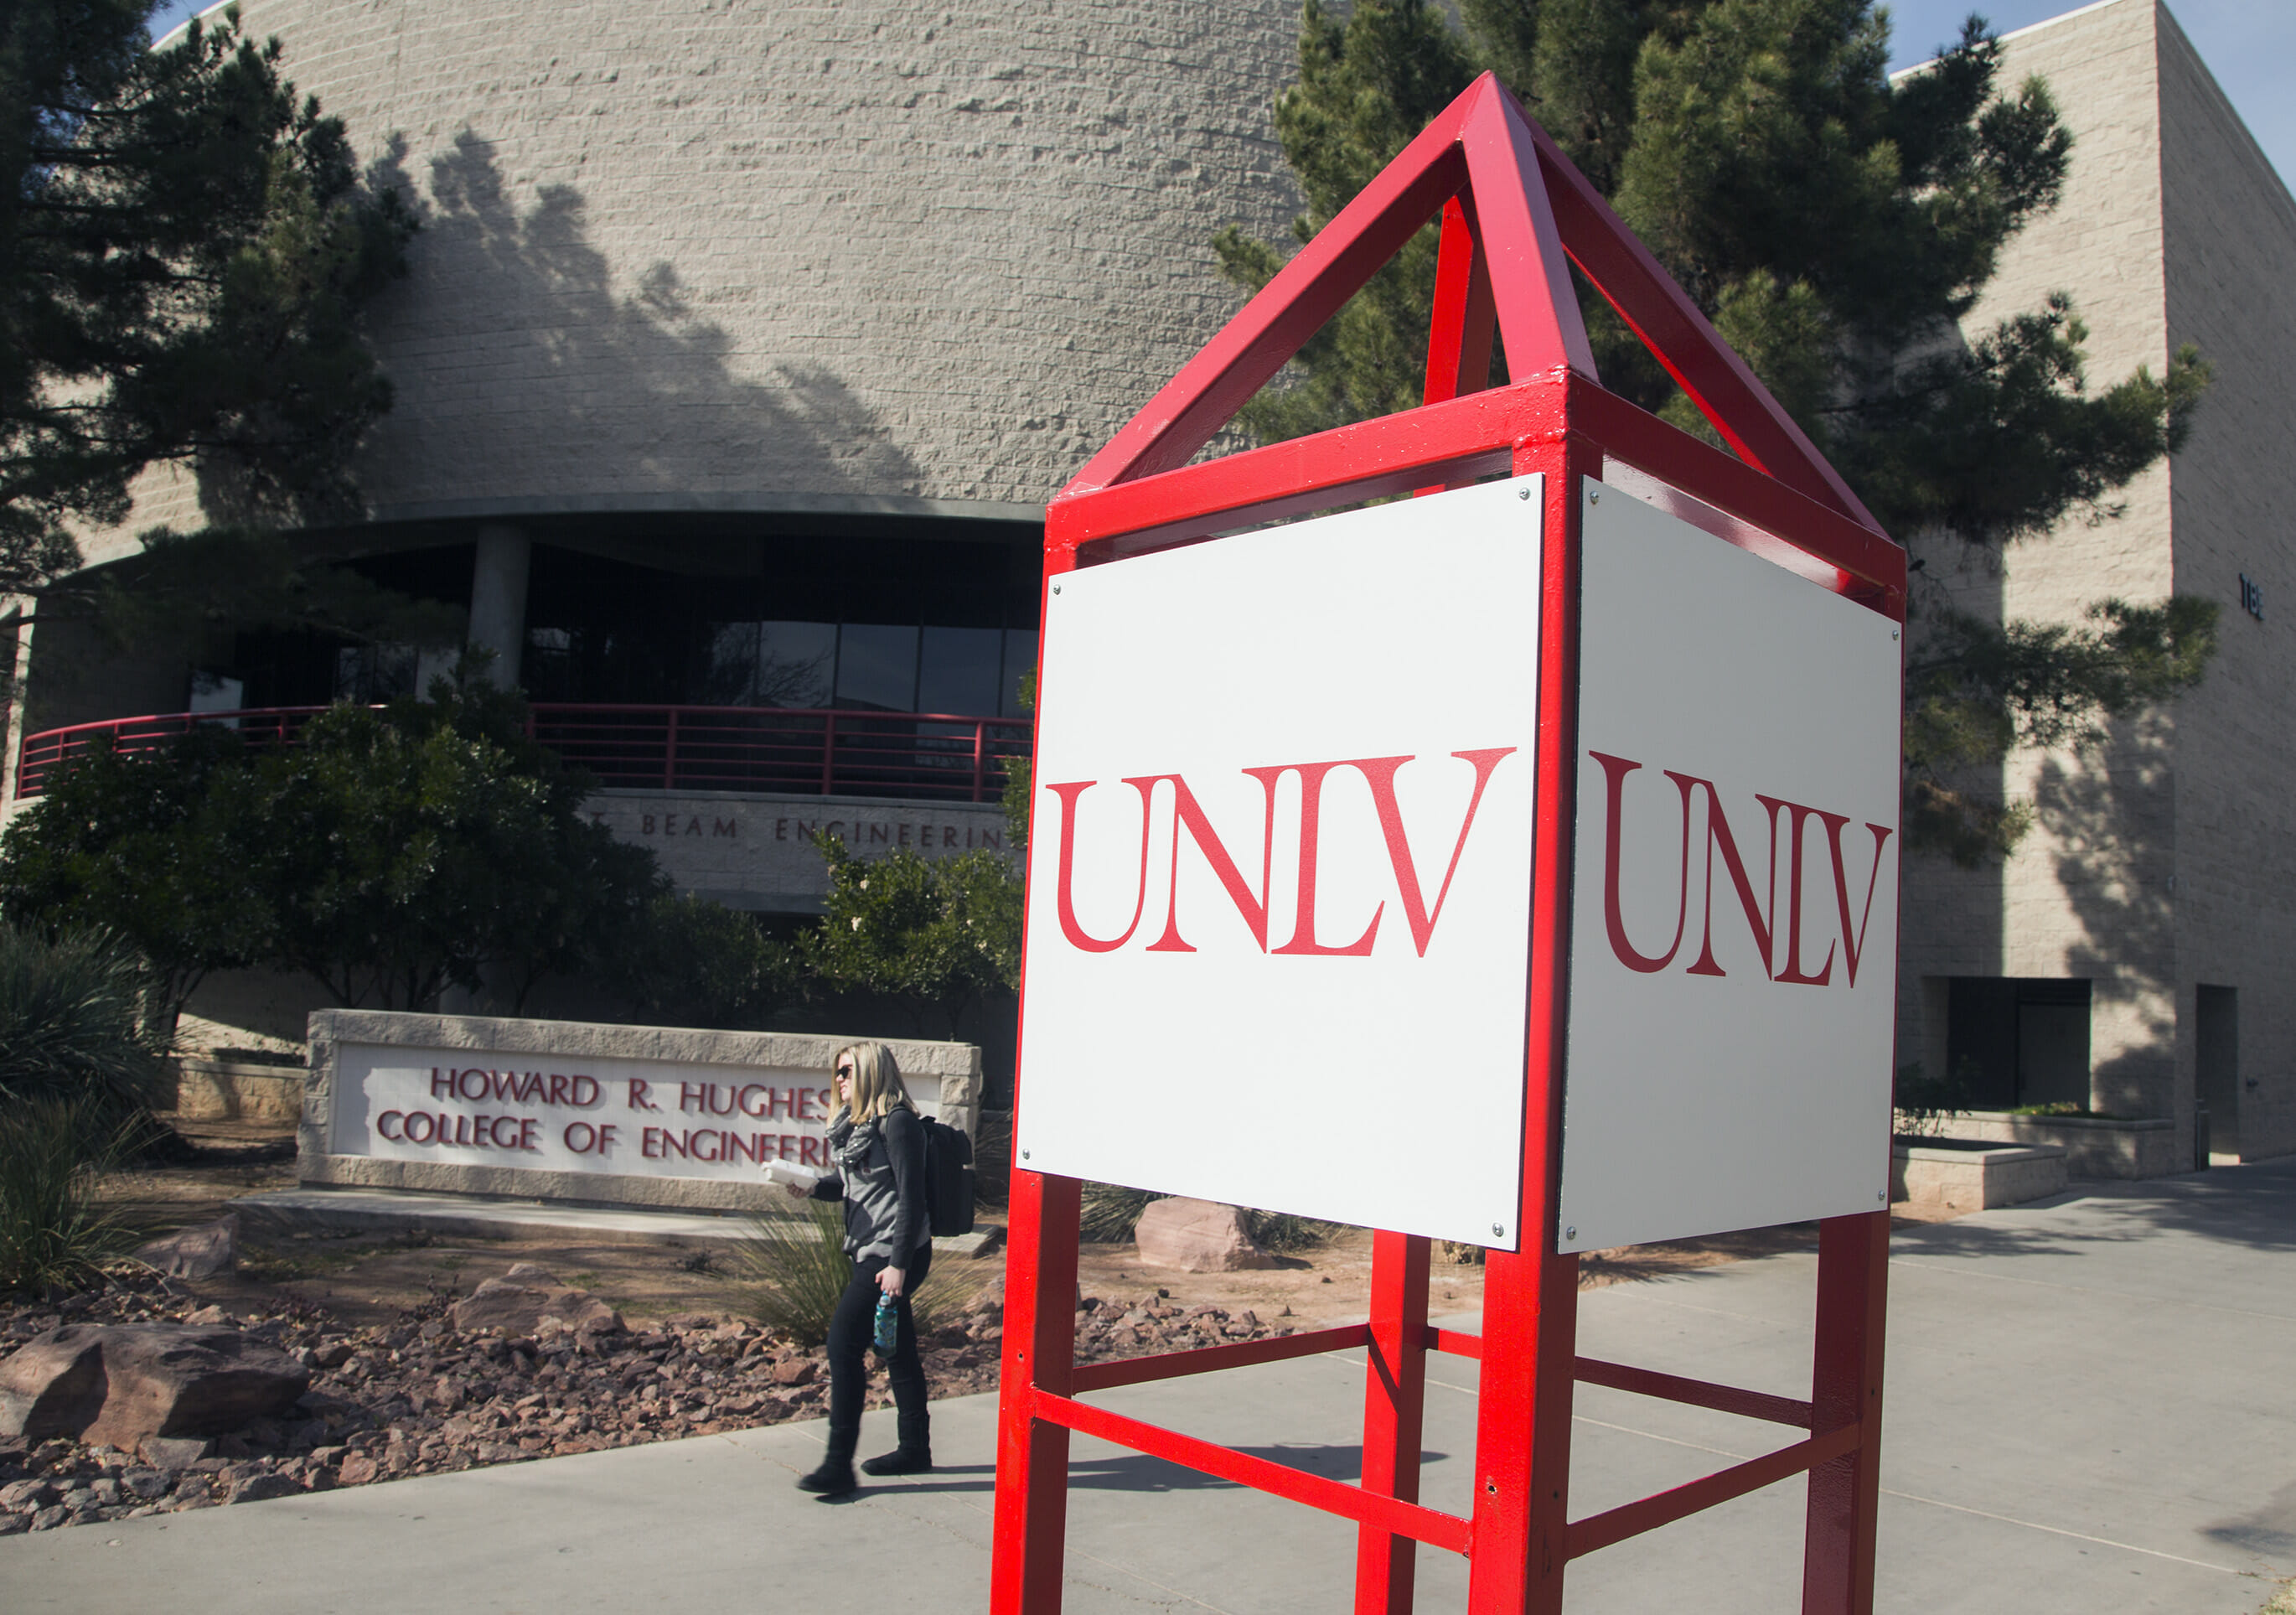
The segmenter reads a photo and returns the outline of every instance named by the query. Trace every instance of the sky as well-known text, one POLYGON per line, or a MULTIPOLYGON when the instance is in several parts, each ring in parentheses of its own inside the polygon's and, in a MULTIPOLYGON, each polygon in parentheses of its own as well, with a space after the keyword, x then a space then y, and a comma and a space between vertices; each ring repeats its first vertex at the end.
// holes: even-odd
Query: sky
MULTIPOLYGON (((2296 4, 2287 0, 2172 0, 2169 8, 2286 184, 2296 191, 2296 4)), ((1892 70, 1928 60, 1939 46, 1957 37, 1962 20, 1974 8, 2001 34, 2030 26, 2076 8, 2062 0, 1896 0, 1890 7, 1894 19, 1892 70)), ((214 0, 168 0, 153 16, 152 31, 155 39, 214 0)))
MULTIPOLYGON (((2285 184, 2296 191, 2296 4, 2285 0, 2169 0, 2169 8, 2285 184)), ((2001 35, 2037 24, 2076 8, 2060 0, 1894 0, 1891 69, 1909 66, 1934 56, 1939 47, 1957 38, 1962 20, 1974 9, 2001 35)))

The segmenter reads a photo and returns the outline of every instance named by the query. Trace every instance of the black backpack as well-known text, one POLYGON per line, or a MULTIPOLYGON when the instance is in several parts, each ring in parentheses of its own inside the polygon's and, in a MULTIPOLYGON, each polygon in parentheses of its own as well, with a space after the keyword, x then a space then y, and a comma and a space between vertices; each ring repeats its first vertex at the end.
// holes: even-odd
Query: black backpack
POLYGON ((951 1237, 972 1233, 975 1219, 975 1173, 972 1144, 965 1131, 920 1113, 926 1146, 930 1231, 934 1237, 951 1237))

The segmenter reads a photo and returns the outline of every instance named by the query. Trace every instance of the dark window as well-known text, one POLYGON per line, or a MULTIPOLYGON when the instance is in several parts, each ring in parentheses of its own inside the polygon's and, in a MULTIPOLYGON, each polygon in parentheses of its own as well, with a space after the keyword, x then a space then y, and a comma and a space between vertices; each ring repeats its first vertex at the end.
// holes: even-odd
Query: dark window
POLYGON ((847 623, 840 627, 838 642, 835 705, 843 708, 907 712, 916 710, 919 628, 914 626, 847 623))
MULTIPOLYGON (((535 525, 521 682, 536 701, 808 708, 836 704, 890 712, 935 711, 965 716, 1013 714, 1016 681, 1034 659, 1038 599, 1037 532, 1020 524, 964 524, 962 535, 931 523, 831 523, 816 533, 796 533, 734 517, 561 519, 535 525)), ((338 635, 263 631, 241 635, 234 665, 209 670, 242 680, 250 706, 316 704, 340 697, 373 700, 404 692, 411 666, 400 649, 360 647, 338 635)), ((357 570, 394 589, 466 607, 474 548, 448 542, 356 561, 357 570)))
POLYGON ((975 716, 997 712, 1003 635, 996 628, 926 627, 922 631, 917 711, 975 716))
POLYGON ((1039 635, 1035 629, 1008 629, 1004 635, 1004 669, 999 686, 999 701, 994 710, 1001 717, 1016 717, 1024 715, 1018 698, 1021 681, 1036 668, 1039 635))
POLYGON ((1972 1109, 2003 1110, 2026 1105, 2064 1104, 2085 1110, 2090 1103, 2089 1042, 2091 985, 2087 980, 1998 978, 1951 978, 1948 989, 1948 1067, 1972 1109))

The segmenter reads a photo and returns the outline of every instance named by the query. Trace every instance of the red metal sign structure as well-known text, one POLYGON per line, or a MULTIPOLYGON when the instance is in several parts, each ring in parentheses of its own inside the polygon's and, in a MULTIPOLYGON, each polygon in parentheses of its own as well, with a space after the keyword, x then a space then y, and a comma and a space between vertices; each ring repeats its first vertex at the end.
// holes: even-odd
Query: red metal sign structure
POLYGON ((1894 622, 1905 615, 1906 557, 1693 304, 1496 79, 1485 75, 1437 119, 1082 471, 1048 509, 1045 577, 1376 497, 1463 487, 1496 475, 1541 476, 1544 532, 1533 894, 1518 1250, 1489 1251, 1480 1338, 1429 1325, 1430 1242, 1378 1232, 1367 1324, 1097 1365, 1073 1362, 1080 1183, 1015 1167, 996 1488, 992 1609, 999 1615, 1051 1615, 1060 1607, 1070 1432, 1079 1431, 1355 1521, 1359 1529, 1355 1609, 1363 1615, 1406 1615, 1418 1544, 1467 1557, 1472 1611, 1559 1612, 1570 1561, 1796 1474, 1807 1474, 1804 1615, 1862 1615, 1872 1608, 1888 1211, 1829 1217, 1821 1223, 1811 1389, 1807 1399, 1759 1393, 1577 1355, 1578 1255, 1557 1250, 1577 755, 1581 481, 1629 466, 1759 531, 1739 541, 1894 622), (1439 212, 1439 270, 1422 408, 1195 464, 1196 453, 1394 252, 1439 212), (1360 1347, 1367 1352, 1361 1480, 1351 1485, 1122 1415, 1087 1398, 1120 1386, 1360 1347), (1660 1494, 1574 1520, 1568 1510, 1573 1388, 1582 1381, 1775 1422, 1800 1434, 1775 1451, 1660 1494), (1649 347, 1734 455, 1680 431, 1602 387, 1578 310, 1570 270, 1574 265, 1649 347), (1418 1467, 1427 1353, 1480 1358, 1480 1387, 1470 1517, 1421 1505, 1418 1467), (1514 381, 1488 385, 1495 331, 1514 381))

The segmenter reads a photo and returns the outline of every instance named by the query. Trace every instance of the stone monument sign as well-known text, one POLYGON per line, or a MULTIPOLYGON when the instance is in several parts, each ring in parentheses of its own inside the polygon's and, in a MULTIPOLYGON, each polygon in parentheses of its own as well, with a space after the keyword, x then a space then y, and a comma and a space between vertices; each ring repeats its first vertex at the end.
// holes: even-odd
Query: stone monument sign
MULTIPOLYGON (((847 1037, 709 1030, 332 1009, 310 1016, 310 1060, 299 1132, 299 1174, 305 1185, 454 1193, 684 1210, 748 1210, 773 1204, 782 1193, 765 1176, 772 1161, 826 1170, 825 1127, 833 1110, 829 1067, 847 1037)), ((980 1050, 972 1045, 888 1040, 919 1110, 974 1132, 982 1084, 980 1050)))

